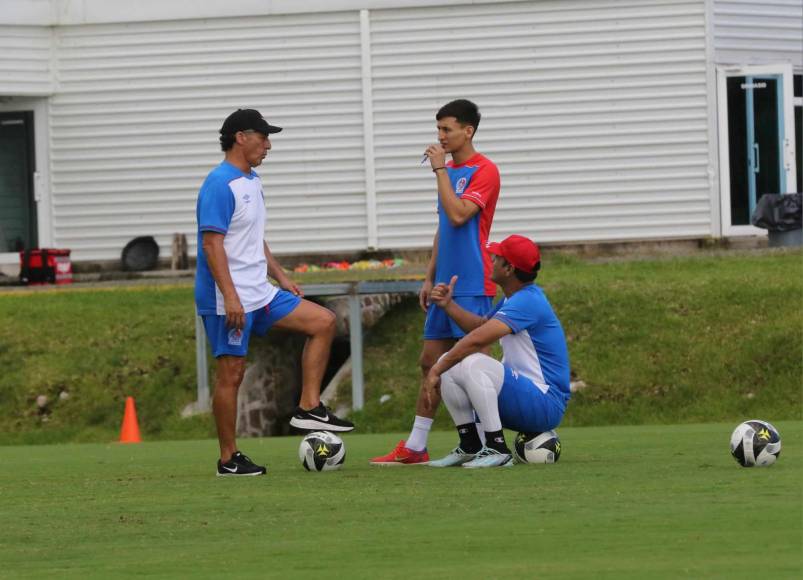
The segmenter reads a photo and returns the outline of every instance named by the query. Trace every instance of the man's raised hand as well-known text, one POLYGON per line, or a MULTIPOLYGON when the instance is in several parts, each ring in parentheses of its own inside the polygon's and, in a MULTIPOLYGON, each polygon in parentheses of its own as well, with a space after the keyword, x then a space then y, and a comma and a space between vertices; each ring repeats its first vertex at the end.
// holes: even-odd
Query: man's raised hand
POLYGON ((458 279, 458 275, 453 275, 448 285, 440 283, 433 288, 431 292, 431 301, 441 308, 445 308, 452 299, 453 298, 454 288, 458 279))

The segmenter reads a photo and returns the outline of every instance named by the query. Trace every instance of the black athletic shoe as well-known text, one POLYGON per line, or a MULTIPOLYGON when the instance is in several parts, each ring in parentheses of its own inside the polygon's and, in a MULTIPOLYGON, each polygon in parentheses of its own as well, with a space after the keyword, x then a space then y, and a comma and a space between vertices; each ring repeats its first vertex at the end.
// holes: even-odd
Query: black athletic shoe
POLYGON ((218 459, 217 468, 217 476, 222 477, 239 477, 264 475, 267 471, 266 467, 254 464, 249 457, 236 450, 228 462, 223 463, 218 459))
POLYGON ((317 407, 306 412, 299 407, 296 408, 293 416, 290 421, 291 426, 299 429, 313 431, 319 430, 321 431, 344 432, 352 431, 354 427, 353 423, 337 417, 326 407, 321 402, 317 407))

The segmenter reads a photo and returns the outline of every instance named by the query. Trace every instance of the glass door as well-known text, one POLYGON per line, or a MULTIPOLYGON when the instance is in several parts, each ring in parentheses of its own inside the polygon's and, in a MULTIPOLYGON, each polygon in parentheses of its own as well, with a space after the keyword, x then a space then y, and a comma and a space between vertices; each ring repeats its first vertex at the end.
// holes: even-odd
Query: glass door
POLYGON ((16 252, 26 248, 37 248, 37 225, 36 206, 33 193, 33 115, 31 111, 10 113, 0 113, 0 253, 16 252))
POLYGON ((750 218, 760 197, 767 193, 786 193, 794 191, 796 186, 796 173, 794 161, 794 128, 791 89, 792 80, 791 67, 757 67, 748 69, 735 69, 720 71, 720 178, 722 189, 723 231, 724 235, 734 235, 765 232, 750 225, 750 218))

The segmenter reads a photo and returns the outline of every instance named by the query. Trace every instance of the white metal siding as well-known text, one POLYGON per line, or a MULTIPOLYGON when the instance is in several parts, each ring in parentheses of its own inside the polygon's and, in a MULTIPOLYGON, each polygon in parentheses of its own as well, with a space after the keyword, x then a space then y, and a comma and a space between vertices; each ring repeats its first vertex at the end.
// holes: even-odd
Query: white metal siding
POLYGON ((501 167, 502 190, 491 237, 497 239, 511 233, 527 234, 542 242, 704 236, 712 234, 708 164, 708 139, 704 1, 670 0, 618 1, 608 0, 552 1, 371 12, 375 139, 379 245, 383 247, 429 246, 436 226, 434 180, 428 168, 418 166, 424 146, 435 141, 435 111, 454 97, 476 101, 484 115, 474 144, 501 167))
POLYGON ((118 257, 126 242, 137 235, 154 235, 164 251, 169 251, 172 233, 185 233, 195 252, 195 205, 198 189, 209 170, 223 158, 216 139, 224 117, 238 107, 257 107, 270 122, 285 128, 271 140, 274 148, 259 171, 264 183, 268 210, 267 237, 275 253, 364 249, 367 245, 359 22, 359 12, 338 13, 61 27, 56 32, 59 85, 51 104, 53 214, 55 245, 72 248, 76 259, 109 259, 118 257))
POLYGON ((39 26, 0 26, 0 96, 42 96, 50 94, 52 90, 50 63, 51 55, 51 28, 39 26))
MULTIPOLYGON (((361 39, 359 11, 61 26, 54 29, 54 92, 50 107, 54 245, 73 248, 77 260, 116 258, 126 242, 137 235, 154 235, 166 251, 173 232, 186 232, 195 251, 195 195, 205 175, 221 158, 216 135, 223 117, 238 106, 254 106, 286 130, 272 139, 275 148, 261 169, 268 201, 268 239, 276 253, 360 250, 376 243, 381 248, 429 247, 436 226, 434 177, 419 161, 424 147, 435 140, 434 112, 449 99, 464 97, 477 101, 484 115, 476 146, 500 165, 503 187, 492 237, 518 232, 549 242, 705 236, 714 233, 710 178, 706 53, 706 0, 536 0, 370 10, 366 23, 370 37, 361 39), (366 213, 376 205, 375 223, 366 213)), ((48 42, 32 51, 18 37, 34 30, 50 39, 49 27, 0 27, 16 52, 47 64, 48 42)))
POLYGON ((714 32, 715 62, 719 64, 733 64, 737 65, 790 63, 803 68, 803 0, 712 0, 714 4, 713 26, 714 32))

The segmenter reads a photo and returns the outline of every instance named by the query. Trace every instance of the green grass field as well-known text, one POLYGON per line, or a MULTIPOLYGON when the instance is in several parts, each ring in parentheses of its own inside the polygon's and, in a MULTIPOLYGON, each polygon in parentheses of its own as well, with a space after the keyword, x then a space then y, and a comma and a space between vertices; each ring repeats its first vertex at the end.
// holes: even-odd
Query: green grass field
MULTIPOLYGON (((341 472, 305 473, 296 460, 298 437, 242 440, 242 450, 270 466, 268 477, 237 480, 214 478, 215 441, 148 442, 139 445, 81 444, 0 447, 0 512, 0 578, 105 578, 147 576, 157 578, 539 578, 801 578, 803 422, 777 422, 785 446, 777 464, 769 468, 741 469, 730 456, 727 443, 734 424, 697 424, 678 426, 578 427, 559 429, 564 451, 558 464, 477 471, 420 467, 380 468, 367 465, 368 458, 389 448, 403 435, 345 435, 348 457, 341 472)), ((447 452, 455 438, 450 432, 434 432, 430 444, 435 456, 447 452)))

